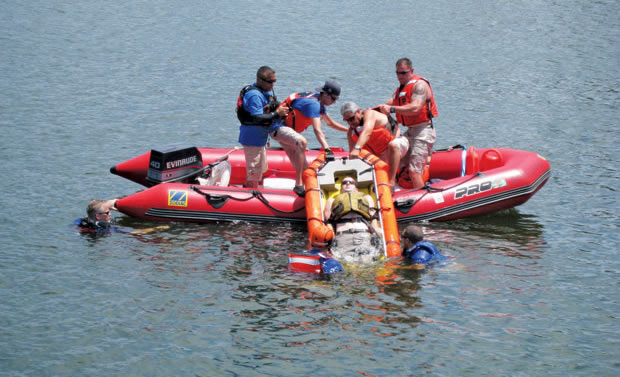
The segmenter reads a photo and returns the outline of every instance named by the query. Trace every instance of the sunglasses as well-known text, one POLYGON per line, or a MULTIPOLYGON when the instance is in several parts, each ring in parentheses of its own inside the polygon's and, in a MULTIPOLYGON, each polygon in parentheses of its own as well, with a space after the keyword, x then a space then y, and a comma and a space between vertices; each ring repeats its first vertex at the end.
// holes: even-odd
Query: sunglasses
POLYGON ((266 79, 262 77, 259 77, 261 80, 267 83, 272 84, 276 82, 277 81, 276 79, 270 80, 266 79))
POLYGON ((99 214, 110 215, 110 211, 109 210, 105 212, 99 212, 96 214, 99 214))
POLYGON ((343 118, 344 121, 348 123, 352 122, 355 118, 355 115, 353 115, 347 118, 343 118))
POLYGON ((344 180, 343 182, 342 180, 342 185, 347 185, 349 184, 354 185, 355 183, 355 181, 351 180, 344 180))
POLYGON ((396 71, 396 74, 399 75, 405 75, 409 73, 411 71, 396 71))
POLYGON ((336 100, 337 101, 339 97, 332 94, 329 94, 329 95, 335 103, 336 100))

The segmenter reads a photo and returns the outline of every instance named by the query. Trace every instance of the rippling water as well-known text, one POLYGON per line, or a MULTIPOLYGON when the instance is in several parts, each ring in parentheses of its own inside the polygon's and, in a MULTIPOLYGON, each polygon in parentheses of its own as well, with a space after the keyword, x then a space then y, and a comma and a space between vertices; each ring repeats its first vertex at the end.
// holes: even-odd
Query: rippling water
MULTIPOLYGON (((620 67, 620 6, 615 1, 508 1, 417 4, 406 2, 256 2, 141 1, 5 2, 0 6, 0 105, 2 194, 0 284, 0 376, 320 375, 553 376, 618 375, 619 334, 618 139, 620 67), (96 238, 77 234, 70 225, 92 199, 126 195, 141 188, 108 172, 109 167, 159 145, 180 142, 228 148, 237 145, 238 128, 233 109, 239 89, 252 80, 258 66, 268 63, 278 71, 277 94, 282 98, 291 92, 314 89, 329 77, 343 84, 342 98, 370 107, 387 99, 397 83, 392 70, 396 58, 411 56, 417 72, 431 79, 439 108, 437 149, 456 144, 533 150, 550 160, 553 177, 527 204, 512 210, 467 220, 424 224, 425 233, 450 259, 449 264, 421 272, 395 262, 320 279, 288 273, 286 252, 304 249, 307 235, 304 226, 288 224, 171 224, 147 223, 116 214, 115 221, 124 232, 96 238)), ((345 145, 345 135, 327 129, 329 143, 345 145)), ((327 110, 337 117, 338 105, 327 110)), ((310 147, 319 146, 309 133, 310 147)))

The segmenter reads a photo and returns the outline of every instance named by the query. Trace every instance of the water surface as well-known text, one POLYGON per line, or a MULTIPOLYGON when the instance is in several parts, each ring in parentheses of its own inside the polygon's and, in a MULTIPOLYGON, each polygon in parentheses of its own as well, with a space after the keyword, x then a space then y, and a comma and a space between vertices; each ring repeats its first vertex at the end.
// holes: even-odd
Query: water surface
MULTIPOLYGON (((618 134, 620 74, 619 5, 613 1, 549 1, 443 2, 286 2, 278 0, 265 3, 241 1, 224 5, 212 1, 4 2, 0 7, 0 104, 2 195, 0 281, 0 375, 7 376, 248 376, 331 375, 536 376, 610 376, 618 374, 619 335, 618 134), (239 89, 253 80, 257 68, 267 63, 277 71, 276 93, 282 98, 294 91, 312 90, 330 78, 343 86, 341 100, 327 111, 338 118, 340 103, 352 99, 365 108, 385 101, 395 88, 394 62, 403 55, 412 58, 416 71, 431 80, 439 107, 437 149, 456 144, 531 150, 550 160, 553 175, 545 186, 524 206, 485 217, 423 225, 427 236, 451 259, 448 265, 420 272, 397 261, 322 279, 288 273, 286 253, 305 248, 306 228, 290 224, 175 224, 143 234, 118 233, 98 238, 79 235, 70 225, 83 214, 89 199, 127 195, 142 188, 109 173, 109 167, 159 145, 178 142, 227 148, 237 145, 238 127, 233 110, 239 89)), ((126 233, 162 225, 139 221, 116 213, 116 222, 126 233)), ((326 129, 330 144, 345 146, 345 135, 326 129)), ((308 130, 311 148, 319 145, 308 130)))

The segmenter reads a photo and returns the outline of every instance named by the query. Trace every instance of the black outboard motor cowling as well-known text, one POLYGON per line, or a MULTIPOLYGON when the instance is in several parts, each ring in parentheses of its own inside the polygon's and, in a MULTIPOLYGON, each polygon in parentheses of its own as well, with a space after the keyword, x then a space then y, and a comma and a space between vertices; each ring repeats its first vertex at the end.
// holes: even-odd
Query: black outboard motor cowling
POLYGON ((147 182, 150 187, 160 183, 167 182, 174 182, 191 183, 197 175, 201 173, 203 169, 202 157, 200 152, 197 147, 182 145, 172 145, 151 150, 149 165, 147 176, 147 182))

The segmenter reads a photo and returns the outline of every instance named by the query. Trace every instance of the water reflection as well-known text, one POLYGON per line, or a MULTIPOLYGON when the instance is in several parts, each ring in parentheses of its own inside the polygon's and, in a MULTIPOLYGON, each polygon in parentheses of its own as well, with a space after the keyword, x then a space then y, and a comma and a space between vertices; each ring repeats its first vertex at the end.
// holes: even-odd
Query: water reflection
MULTIPOLYGON (((437 245, 442 252, 450 255, 459 250, 483 251, 510 257, 534 259, 540 258, 546 244, 544 237, 544 227, 538 220, 536 216, 519 213, 516 209, 512 209, 489 215, 442 223, 427 223, 423 225, 426 237, 437 245)), ((406 226, 406 224, 399 224, 399 226, 406 226)))
MULTIPOLYGON (((171 223, 169 229, 131 236, 128 248, 138 258, 141 279, 157 291, 149 298, 138 298, 138 305, 146 318, 144 328, 150 331, 187 331, 175 328, 176 316, 197 326, 218 326, 222 341, 249 359, 267 359, 275 363, 306 363, 308 354, 319 356, 361 348, 387 350, 391 352, 410 352, 412 343, 424 348, 427 334, 468 331, 458 320, 446 320, 477 306, 471 300, 486 302, 489 295, 523 295, 533 288, 527 279, 538 273, 536 264, 543 250, 544 229, 535 216, 523 215, 516 211, 508 211, 496 215, 451 222, 422 224, 425 234, 451 260, 448 265, 420 271, 401 260, 384 262, 372 267, 347 267, 344 273, 322 278, 290 273, 287 267, 287 252, 303 250, 307 247, 307 234, 304 224, 277 224, 235 223, 207 224, 171 223), (284 354, 281 350, 303 348, 303 353, 284 354), (452 316, 445 313, 440 301, 452 308, 452 316), (270 353, 265 343, 281 351, 270 353), (441 294, 442 300, 437 299, 433 294, 441 294)), ((118 218, 118 225, 134 230, 161 224, 118 218)), ((361 372, 373 370, 373 360, 378 354, 369 353, 357 369, 361 372)), ((485 318, 511 312, 503 308, 487 307, 480 315, 485 318)))
POLYGON ((462 225, 468 228, 468 231, 495 238, 504 239, 521 244, 528 244, 530 239, 540 237, 544 230, 544 226, 539 222, 537 216, 526 214, 521 214, 518 209, 513 208, 507 210, 483 216, 475 217, 450 223, 450 225, 455 225, 457 229, 462 225), (489 227, 493 228, 493 232, 489 232, 489 227))

